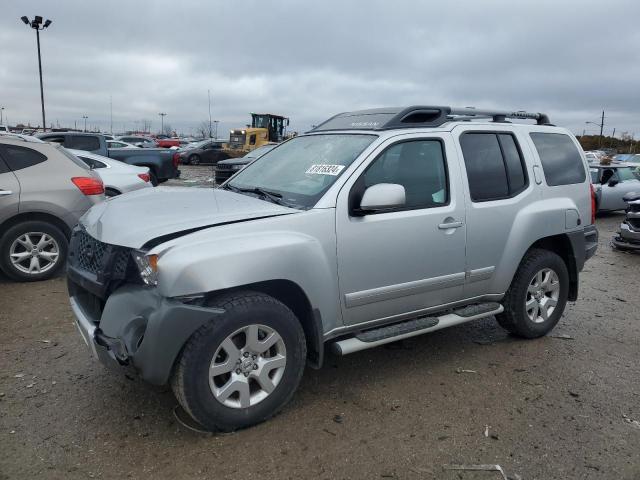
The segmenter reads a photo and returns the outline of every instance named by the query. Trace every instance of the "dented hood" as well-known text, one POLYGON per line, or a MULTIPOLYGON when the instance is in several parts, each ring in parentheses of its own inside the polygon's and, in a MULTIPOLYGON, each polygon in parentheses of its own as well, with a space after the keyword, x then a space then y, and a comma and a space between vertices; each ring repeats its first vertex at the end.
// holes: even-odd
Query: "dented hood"
POLYGON ((279 215, 297 213, 298 210, 267 202, 251 196, 234 193, 226 190, 198 188, 157 187, 149 189, 143 189, 113 198, 94 206, 82 217, 81 222, 91 236, 106 243, 134 248, 140 248, 148 242, 159 237, 189 232, 207 227, 279 215))

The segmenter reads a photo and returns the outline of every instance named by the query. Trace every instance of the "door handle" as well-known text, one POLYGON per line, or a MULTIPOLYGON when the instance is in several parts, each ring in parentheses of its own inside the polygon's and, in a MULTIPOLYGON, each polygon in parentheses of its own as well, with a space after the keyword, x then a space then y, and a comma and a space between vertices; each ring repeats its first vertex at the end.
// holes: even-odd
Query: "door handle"
POLYGON ((445 230, 455 228, 459 228, 463 226, 463 222, 461 221, 454 221, 452 222, 442 223, 438 225, 438 229, 445 230))
POLYGON ((5 196, 12 195, 13 193, 12 191, 6 190, 0 190, 0 196, 5 196))

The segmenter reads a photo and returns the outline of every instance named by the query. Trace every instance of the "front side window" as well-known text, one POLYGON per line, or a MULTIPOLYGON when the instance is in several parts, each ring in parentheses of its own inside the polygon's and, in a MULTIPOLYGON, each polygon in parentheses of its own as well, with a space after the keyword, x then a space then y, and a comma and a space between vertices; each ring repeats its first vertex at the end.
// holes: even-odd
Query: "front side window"
POLYGON ((467 175, 471 199, 475 202, 495 200, 513 197, 524 190, 528 183, 522 155, 514 137, 508 133, 482 132, 473 132, 461 135, 460 139, 467 175))
POLYGON ((569 136, 563 134, 551 133, 530 133, 531 138, 539 155, 542 165, 548 186, 556 186, 574 184, 585 182, 586 174, 583 162, 580 154, 576 146, 569 136))
MULTIPOLYGON (((404 186, 406 199, 404 209, 415 209, 435 207, 444 205, 448 203, 448 186, 444 153, 442 143, 438 140, 431 139, 401 142, 391 146, 375 159, 363 175, 356 188, 361 196, 368 187, 381 183, 398 184, 404 186)), ((359 202, 358 198, 354 198, 354 202, 359 202)))
POLYGON ((10 170, 15 171, 30 167, 46 161, 47 157, 41 153, 30 148, 11 145, 2 145, 0 148, 0 152, 10 170))
POLYGON ((242 193, 255 194, 261 198, 297 208, 306 209, 313 207, 347 167, 376 139, 376 135, 342 134, 298 136, 282 144, 260 157, 238 173, 223 188, 242 193))

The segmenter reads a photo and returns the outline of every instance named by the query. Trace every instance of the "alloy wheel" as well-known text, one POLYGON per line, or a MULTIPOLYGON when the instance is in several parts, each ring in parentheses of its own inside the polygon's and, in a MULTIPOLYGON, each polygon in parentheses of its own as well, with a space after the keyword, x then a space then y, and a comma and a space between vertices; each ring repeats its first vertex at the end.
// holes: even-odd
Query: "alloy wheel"
POLYGON ((209 385, 212 392, 217 401, 230 408, 247 408, 255 405, 267 398, 275 389, 282 379, 286 364, 286 349, 283 339, 277 331, 264 325, 252 324, 237 330, 228 336, 217 349, 210 363, 209 376, 209 385))
POLYGON ((527 291, 525 306, 526 313, 530 321, 537 323, 541 323, 549 319, 553 313, 558 302, 560 291, 560 281, 556 272, 549 268, 544 268, 535 274, 529 284, 527 291))
POLYGON ((32 275, 44 273, 55 267, 59 259, 60 253, 60 248, 57 241, 50 235, 43 232, 27 232, 16 238, 10 247, 9 252, 10 259, 14 268, 23 273, 32 275))

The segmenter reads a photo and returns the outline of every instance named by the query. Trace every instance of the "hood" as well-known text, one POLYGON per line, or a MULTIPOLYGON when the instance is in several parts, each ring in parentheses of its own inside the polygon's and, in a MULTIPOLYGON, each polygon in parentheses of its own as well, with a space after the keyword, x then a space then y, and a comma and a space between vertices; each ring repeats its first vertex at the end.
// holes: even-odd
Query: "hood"
POLYGON ((139 190, 110 199, 95 206, 84 215, 80 222, 91 236, 106 243, 134 248, 140 248, 153 239, 182 232, 189 233, 194 230, 205 228, 212 226, 286 214, 298 213, 298 210, 278 205, 250 196, 219 189, 164 187, 158 187, 139 190))
POLYGON ((234 158, 222 160, 218 162, 218 164, 231 165, 235 165, 239 164, 241 165, 245 165, 255 160, 255 157, 250 158, 246 157, 241 157, 237 158, 234 158))

